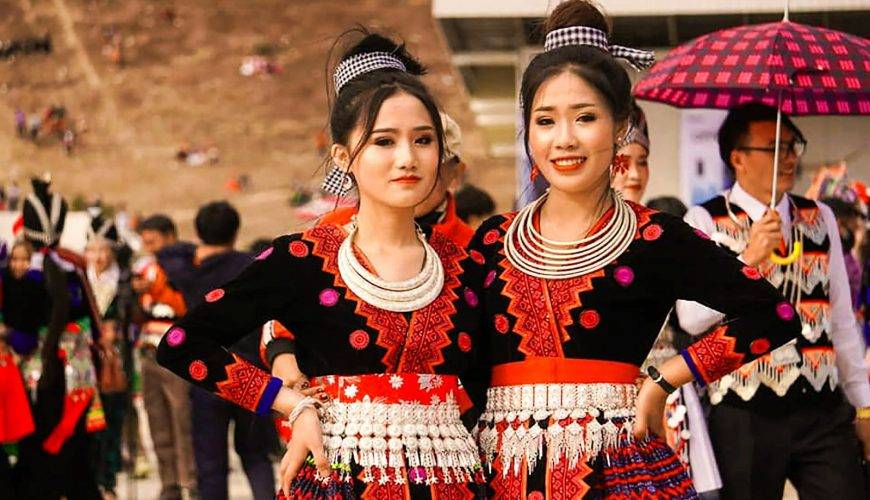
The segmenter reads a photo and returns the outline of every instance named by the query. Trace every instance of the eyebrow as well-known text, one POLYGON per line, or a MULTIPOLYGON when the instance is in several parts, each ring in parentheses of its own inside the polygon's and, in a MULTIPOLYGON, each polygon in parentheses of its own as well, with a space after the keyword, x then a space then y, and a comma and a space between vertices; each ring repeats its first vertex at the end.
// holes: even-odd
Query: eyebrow
MULTIPOLYGON (((372 130, 372 133, 397 133, 400 131, 395 128, 381 128, 372 130)), ((435 127, 428 125, 422 125, 413 128, 412 131, 433 131, 435 127)))
MULTIPOLYGON (((592 103, 577 103, 569 106, 569 109, 580 109, 588 107, 593 107, 596 105, 592 103)), ((552 111, 556 108, 553 106, 542 106, 535 109, 534 112, 548 111, 552 111)))

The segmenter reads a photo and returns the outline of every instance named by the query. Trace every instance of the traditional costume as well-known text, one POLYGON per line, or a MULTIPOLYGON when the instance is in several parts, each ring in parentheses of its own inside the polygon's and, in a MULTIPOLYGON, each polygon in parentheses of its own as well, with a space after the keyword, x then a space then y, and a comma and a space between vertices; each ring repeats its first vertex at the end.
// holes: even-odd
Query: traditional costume
POLYGON ((681 353, 700 384, 705 385, 791 339, 799 332, 793 309, 768 283, 676 218, 622 200, 616 193, 613 205, 582 241, 560 243, 544 239, 538 228, 539 208, 545 196, 519 212, 493 217, 479 228, 469 248, 470 259, 477 264, 467 279, 477 284, 486 315, 484 336, 493 373, 485 412, 480 420, 478 440, 491 474, 491 490, 496 498, 579 498, 585 494, 616 498, 692 498, 696 494, 682 464, 663 440, 655 435, 637 442, 631 438, 638 371, 676 298, 693 298, 729 312, 729 322, 681 353))
POLYGON ((205 295, 206 303, 192 311, 166 334, 157 354, 161 363, 193 383, 259 414, 267 414, 282 383, 246 360, 223 349, 273 317, 291 332, 299 365, 315 384, 324 385, 333 400, 322 418, 326 450, 334 469, 332 481, 323 485, 315 479, 313 467, 305 467, 293 484, 291 498, 313 494, 313 498, 394 495, 406 499, 418 494, 447 495, 471 495, 468 483, 482 481, 475 444, 460 420, 456 399, 459 377, 471 370, 478 348, 474 333, 477 317, 468 311, 477 298, 460 283, 460 263, 466 253, 438 232, 430 234, 423 274, 407 286, 411 294, 392 290, 386 299, 360 283, 360 275, 383 285, 361 262, 344 227, 324 224, 302 233, 278 238, 238 279, 205 295))
MULTIPOLYGON (((803 326, 796 345, 779 349, 747 365, 708 387, 711 404, 710 428, 725 486, 723 493, 735 498, 752 493, 780 497, 787 476, 800 487, 815 488, 807 491, 826 491, 834 498, 849 498, 859 493, 851 490, 859 480, 857 441, 851 424, 854 417, 854 408, 870 407, 870 386, 864 366, 861 336, 851 309, 851 300, 836 220, 828 206, 791 194, 784 194, 776 208, 782 221, 783 238, 779 252, 795 242, 801 243, 803 250, 795 261, 783 265, 767 260, 752 270, 778 288, 794 307, 803 326), (844 391, 851 406, 843 400, 844 391)), ((742 253, 748 243, 750 224, 763 216, 767 208, 736 182, 733 188, 690 210, 685 217, 688 222, 736 254, 742 253)), ((690 333, 701 333, 723 318, 718 312, 694 303, 680 302, 676 307, 681 325, 690 333)))
MULTIPOLYGON (((462 422, 457 401, 460 380, 472 373, 480 347, 475 334, 478 325, 477 296, 461 282, 464 250, 439 232, 417 232, 425 251, 423 268, 416 277, 400 282, 387 282, 377 276, 352 242, 357 229, 353 223, 346 227, 329 224, 277 239, 235 281, 205 294, 205 303, 193 310, 166 334, 158 350, 158 361, 185 379, 259 414, 268 413, 283 382, 225 348, 273 318, 291 332, 300 369, 316 384, 325 386, 332 400, 321 412, 325 450, 333 469, 329 482, 319 480, 312 465, 305 465, 291 486, 290 498, 472 498, 484 482, 475 442, 462 422)), ((340 62, 335 73, 335 92, 355 77, 370 71, 405 71, 404 62, 386 51, 356 54, 340 62)), ((337 180, 344 187, 346 175, 337 180)))
POLYGON ((25 385, 31 395, 36 431, 21 442, 21 454, 15 469, 20 479, 20 494, 26 498, 58 498, 63 495, 78 498, 100 498, 90 460, 92 440, 89 434, 104 429, 105 421, 97 387, 97 372, 92 353, 94 339, 99 333, 100 320, 86 276, 83 257, 57 246, 67 210, 66 204, 59 195, 49 193, 47 182, 34 179, 34 192, 26 198, 23 213, 25 238, 36 248, 32 263, 32 276, 45 286, 47 303, 43 306, 47 312, 38 331, 24 332, 32 336, 31 350, 23 353, 21 368, 25 385))

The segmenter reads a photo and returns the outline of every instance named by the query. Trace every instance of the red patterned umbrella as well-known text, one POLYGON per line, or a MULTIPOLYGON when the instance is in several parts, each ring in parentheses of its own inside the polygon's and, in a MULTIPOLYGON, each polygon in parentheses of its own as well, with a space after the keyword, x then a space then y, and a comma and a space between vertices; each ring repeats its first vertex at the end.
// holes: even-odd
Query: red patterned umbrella
POLYGON ((713 108, 728 109, 746 102, 759 102, 773 106, 790 115, 870 115, 870 40, 832 30, 784 21, 727 29, 704 35, 676 48, 652 68, 649 74, 636 85, 636 98, 666 103, 680 108, 713 108))
MULTIPOLYGON (((870 40, 832 30, 789 22, 787 2, 784 19, 780 22, 746 26, 722 30, 704 35, 674 49, 636 85, 635 96, 640 99, 661 102, 683 108, 711 108, 728 109, 747 102, 758 102, 778 108, 770 207, 774 209, 779 158, 781 113, 793 115, 870 115, 870 40)), ((796 244, 787 261, 772 254, 772 260, 782 263, 793 261, 802 250, 796 244)))

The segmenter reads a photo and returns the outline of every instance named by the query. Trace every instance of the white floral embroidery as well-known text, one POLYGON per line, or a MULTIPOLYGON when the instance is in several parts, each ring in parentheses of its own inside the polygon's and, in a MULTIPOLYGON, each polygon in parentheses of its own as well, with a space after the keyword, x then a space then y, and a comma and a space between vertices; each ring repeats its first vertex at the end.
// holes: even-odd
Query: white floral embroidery
POLYGON ((435 405, 441 403, 441 401, 439 397, 437 395, 433 395, 430 401, 432 402, 429 404, 435 405))
POLYGON ((358 391, 358 387, 355 385, 349 385, 344 389, 344 393, 346 397, 351 398, 355 397, 358 391))
POLYGON ((441 386, 443 383, 441 376, 433 374, 418 374, 418 384, 420 389, 426 391, 430 391, 441 386))
POLYGON ((403 384, 403 380, 404 380, 401 376, 397 375, 392 375, 390 379, 390 384, 393 389, 399 389, 403 384))

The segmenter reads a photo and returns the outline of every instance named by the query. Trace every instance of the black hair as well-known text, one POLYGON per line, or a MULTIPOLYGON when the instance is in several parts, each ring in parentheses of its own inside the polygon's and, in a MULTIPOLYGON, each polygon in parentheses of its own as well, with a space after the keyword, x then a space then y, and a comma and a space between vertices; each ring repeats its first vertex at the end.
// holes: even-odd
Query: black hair
POLYGON ((215 201, 200 207, 195 218, 195 227, 197 235, 204 245, 226 245, 234 242, 238 233, 240 222, 240 216, 234 207, 225 201, 215 201))
MULTIPOLYGON (((540 53, 533 58, 524 72, 521 85, 521 95, 524 129, 524 146, 529 159, 531 156, 528 145, 531 113, 535 95, 542 84, 550 78, 565 71, 569 71, 582 79, 594 88, 605 101, 615 124, 627 121, 631 110, 631 82, 625 70, 609 52, 593 46, 581 45, 570 45, 540 53)), ((603 31, 609 36, 611 29, 606 17, 593 3, 583 0, 568 0, 558 5, 543 24, 544 33, 572 26, 585 26, 603 31)))
MULTIPOLYGON (((735 167, 731 164, 731 152, 738 147, 745 140, 751 123, 756 122, 776 122, 777 116, 777 108, 759 103, 748 103, 729 110, 728 114, 718 131, 718 141, 720 157, 732 173, 735 167)), ((783 114, 781 118, 784 125, 788 127, 799 140, 806 141, 802 133, 787 115, 783 114)))
POLYGON ((155 231, 164 236, 177 236, 177 228, 173 221, 167 216, 163 214, 155 214, 148 217, 139 223, 136 229, 139 234, 145 231, 155 231))
POLYGON ((425 68, 412 56, 407 52, 404 44, 398 44, 385 37, 362 28, 357 28, 344 33, 339 40, 353 34, 364 37, 343 53, 339 62, 361 54, 376 52, 390 53, 403 63, 407 71, 390 68, 380 69, 364 73, 350 80, 337 92, 331 105, 329 127, 333 142, 346 146, 351 152, 348 168, 370 137, 378 114, 385 100, 401 92, 405 92, 419 99, 427 110, 435 129, 438 146, 438 171, 440 176, 440 171, 444 147, 444 132, 436 101, 419 77, 425 74, 425 68), (363 132, 359 144, 353 145, 349 144, 350 135, 356 126, 362 126, 363 132))
POLYGON ((650 199, 646 204, 647 207, 654 210, 670 214, 680 218, 684 217, 687 211, 687 207, 682 201, 675 197, 669 196, 662 196, 656 198, 650 199))
POLYGON ((482 217, 495 213, 495 205, 491 196, 485 191, 470 184, 466 184, 459 189, 454 196, 457 216, 462 220, 467 223, 470 216, 475 216, 482 217))

